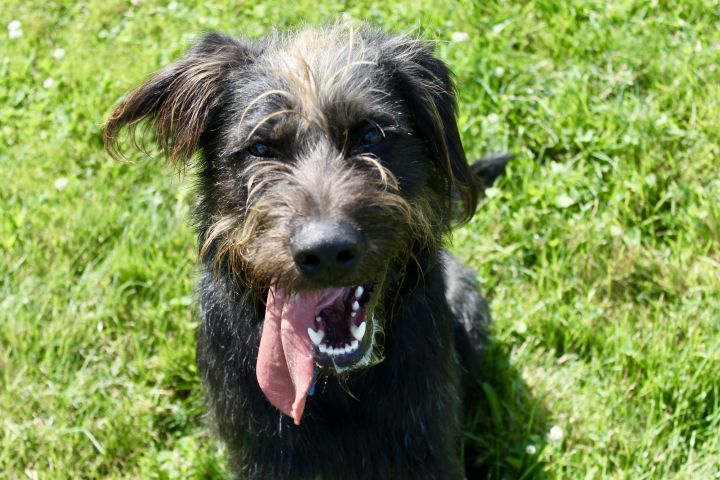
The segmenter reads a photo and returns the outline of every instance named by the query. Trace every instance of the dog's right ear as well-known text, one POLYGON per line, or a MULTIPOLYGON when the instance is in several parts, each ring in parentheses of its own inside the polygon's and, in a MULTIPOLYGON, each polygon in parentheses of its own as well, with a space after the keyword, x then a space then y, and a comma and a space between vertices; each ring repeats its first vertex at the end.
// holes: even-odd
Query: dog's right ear
POLYGON ((126 126, 135 146, 140 147, 135 136, 135 128, 145 120, 150 120, 156 141, 171 162, 176 163, 188 160, 196 150, 201 137, 206 129, 211 110, 219 104, 228 88, 228 73, 231 69, 251 62, 257 55, 257 48, 230 37, 217 34, 208 34, 194 45, 182 58, 160 70, 121 100, 107 120, 104 132, 104 143, 106 151, 114 157, 121 157, 119 146, 119 132, 126 126))

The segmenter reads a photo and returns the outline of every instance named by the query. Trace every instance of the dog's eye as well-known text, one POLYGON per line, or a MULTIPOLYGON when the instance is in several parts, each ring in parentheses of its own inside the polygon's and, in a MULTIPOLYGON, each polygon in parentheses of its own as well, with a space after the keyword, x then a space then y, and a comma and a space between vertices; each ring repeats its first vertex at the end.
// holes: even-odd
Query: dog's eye
POLYGON ((247 148, 247 152, 253 156, 263 158, 274 157, 275 155, 273 149, 266 144, 261 142, 259 142, 254 144, 247 148))
POLYGON ((385 135, 382 129, 378 125, 373 122, 368 124, 363 131, 360 142, 364 146, 372 146, 376 145, 380 143, 385 139, 385 135))

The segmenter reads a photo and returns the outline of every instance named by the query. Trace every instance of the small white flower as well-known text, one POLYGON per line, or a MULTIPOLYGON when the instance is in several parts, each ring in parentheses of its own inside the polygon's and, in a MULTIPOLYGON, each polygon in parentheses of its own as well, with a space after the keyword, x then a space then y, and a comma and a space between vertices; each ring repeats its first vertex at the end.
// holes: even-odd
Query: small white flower
POLYGON ((52 89, 55 85, 55 80, 51 77, 49 77, 43 81, 43 87, 47 89, 52 89))
POLYGON ((24 32, 20 29, 16 29, 18 30, 9 30, 8 33, 8 37, 11 39, 16 39, 22 37, 23 33, 24 32))
POLYGON ((562 428, 556 425, 551 428, 547 436, 547 440, 552 443, 559 443, 563 440, 564 434, 562 428))
POLYGON ((555 205, 559 207, 560 208, 567 208, 575 204, 576 203, 575 199, 564 193, 561 194, 557 196, 555 200, 555 205))
POLYGON ((502 67, 499 66, 494 69, 494 75, 497 77, 501 77, 504 75, 505 71, 503 67, 502 67))
POLYGON ((54 187, 58 190, 62 190, 66 188, 68 184, 68 179, 63 177, 56 179, 54 183, 54 187))
POLYGON ((490 187, 485 190, 485 196, 489 199, 499 196, 503 192, 499 189, 494 187, 490 187))
POLYGON ((451 35, 451 40, 454 42, 464 42, 469 40, 469 34, 465 32, 453 32, 451 35))
POLYGON ((534 456, 537 451, 536 447, 533 445, 531 444, 527 446, 525 451, 527 455, 532 456, 533 454, 534 456))
POLYGON ((52 53, 52 57, 57 60, 61 60, 65 57, 66 51, 62 48, 55 48, 52 53))
POLYGON ((565 165, 561 163, 553 161, 551 161, 550 164, 550 168, 551 172, 556 173, 561 173, 565 171, 566 169, 565 165))
POLYGON ((498 115, 494 113, 490 113, 487 117, 488 122, 493 124, 498 122, 499 121, 499 117, 498 115))
POLYGON ((167 5, 167 9, 170 11, 174 11, 177 10, 178 6, 178 2, 174 1, 172 1, 167 5))
POLYGON ((131 0, 132 7, 133 6, 137 7, 140 6, 142 4, 142 0, 131 0))
POLYGON ((22 26, 20 21, 18 20, 14 20, 10 22, 9 22, 7 26, 8 31, 17 30, 21 30, 22 26))
POLYGON ((610 234, 614 237, 618 237, 622 235, 623 231, 623 230, 620 226, 614 225, 610 227, 610 234))
POLYGON ((515 324, 515 330, 518 334, 523 335, 526 333, 528 328, 525 322, 520 321, 515 324))

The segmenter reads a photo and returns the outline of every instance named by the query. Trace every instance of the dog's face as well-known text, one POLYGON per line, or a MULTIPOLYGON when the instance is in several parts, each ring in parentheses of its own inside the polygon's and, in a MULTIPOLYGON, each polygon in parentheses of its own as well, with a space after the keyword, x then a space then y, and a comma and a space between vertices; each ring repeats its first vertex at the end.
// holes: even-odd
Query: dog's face
MULTIPOLYGON (((333 27, 247 43, 217 35, 206 36, 181 59, 162 70, 118 104, 106 127, 106 145, 114 149, 120 128, 151 118, 158 142, 175 162, 185 161, 198 149, 201 153, 199 201, 197 211, 202 254, 220 270, 267 298, 265 329, 260 346, 258 379, 264 350, 274 356, 281 347, 286 357, 310 355, 312 364, 337 373, 366 366, 377 358, 374 340, 382 329, 382 297, 408 264, 424 252, 433 252, 454 215, 464 220, 473 214, 478 193, 466 163, 455 122, 454 98, 448 70, 423 43, 404 37, 390 37, 366 28, 357 30, 333 27)), ((289 371, 294 382, 307 375, 289 371)))

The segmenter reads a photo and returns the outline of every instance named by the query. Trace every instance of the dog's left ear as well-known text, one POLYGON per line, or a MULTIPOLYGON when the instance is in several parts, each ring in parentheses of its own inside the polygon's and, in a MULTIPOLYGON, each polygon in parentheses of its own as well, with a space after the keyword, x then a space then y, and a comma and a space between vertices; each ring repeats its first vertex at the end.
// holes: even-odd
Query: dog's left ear
POLYGON ((434 56, 431 47, 419 41, 405 38, 390 48, 392 57, 393 76, 398 83, 398 90, 404 98, 406 105, 414 119, 416 131, 428 145, 437 167, 445 181, 444 189, 445 211, 449 213, 446 220, 456 220, 462 223, 467 222, 475 212, 480 194, 479 187, 467 163, 456 121, 456 98, 450 70, 443 62, 434 56))
POLYGON ((256 54, 254 45, 249 45, 227 36, 212 33, 207 35, 196 43, 183 57, 160 70, 121 100, 107 120, 104 133, 105 149, 114 157, 120 156, 118 136, 123 127, 127 127, 132 138, 136 127, 145 120, 149 120, 154 131, 156 141, 171 162, 178 163, 188 160, 197 149, 202 135, 206 131, 212 110, 220 104, 228 88, 229 70, 250 62, 256 54))

